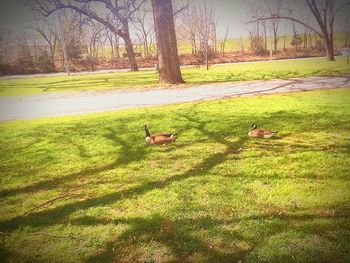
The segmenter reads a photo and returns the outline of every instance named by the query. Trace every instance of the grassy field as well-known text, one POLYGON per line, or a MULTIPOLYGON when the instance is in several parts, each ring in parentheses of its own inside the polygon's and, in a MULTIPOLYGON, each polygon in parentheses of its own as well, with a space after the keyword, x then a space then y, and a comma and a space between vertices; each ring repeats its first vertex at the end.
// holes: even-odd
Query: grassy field
MULTIPOLYGON (((330 62, 323 58, 319 59, 305 59, 289 61, 255 62, 253 63, 212 66, 208 72, 203 68, 199 69, 191 68, 186 68, 182 69, 183 77, 188 84, 199 84, 217 82, 223 82, 267 79, 300 77, 326 75, 350 74, 350 65, 347 66, 345 57, 338 57, 336 62, 330 62)), ((138 89, 148 87, 161 87, 157 84, 158 76, 154 71, 142 71, 140 72, 126 72, 72 76, 63 76, 33 77, 14 79, 0 79, 0 96, 39 94, 41 93, 62 91, 69 92, 73 91, 92 90, 125 89, 138 89)))
MULTIPOLYGON (((226 40, 225 47, 225 52, 232 52, 241 51, 243 43, 244 51, 249 51, 251 47, 250 46, 250 37, 242 37, 242 39, 235 37, 231 37, 226 40)), ((335 50, 337 50, 345 45, 346 41, 346 33, 342 32, 334 32, 334 46, 335 50)), ((179 41, 177 42, 179 54, 191 54, 192 51, 190 42, 179 41)), ((99 47, 98 53, 105 57, 110 58, 112 54, 110 45, 103 47, 99 47)), ((293 38, 293 35, 287 35, 285 41, 285 48, 290 49, 288 48, 295 48, 290 44, 293 38)), ((284 37, 280 36, 278 43, 278 50, 283 50, 284 46, 284 37)), ((135 45, 134 47, 135 51, 140 52, 143 54, 144 50, 142 45, 135 45)), ((271 46, 271 41, 273 41, 273 36, 267 36, 267 49, 269 50, 271 46)), ((221 48, 222 39, 218 39, 216 47, 219 52, 221 48)), ((122 45, 120 48, 120 53, 122 54, 126 51, 122 45)), ((315 45, 315 36, 313 36, 312 45, 315 45)), ((152 46, 151 51, 155 55, 156 51, 152 46)))
POLYGON ((0 124, 1 143, 0 152, 1 185, 0 192, 0 258, 5 262, 263 262, 348 262, 350 255, 350 111, 350 89, 341 89, 203 102, 90 115, 4 123, 0 124), (176 131, 180 136, 176 143, 162 147, 145 146, 143 126, 146 122, 152 131, 176 131), (278 136, 270 140, 249 139, 246 135, 252 122, 279 131, 278 136))

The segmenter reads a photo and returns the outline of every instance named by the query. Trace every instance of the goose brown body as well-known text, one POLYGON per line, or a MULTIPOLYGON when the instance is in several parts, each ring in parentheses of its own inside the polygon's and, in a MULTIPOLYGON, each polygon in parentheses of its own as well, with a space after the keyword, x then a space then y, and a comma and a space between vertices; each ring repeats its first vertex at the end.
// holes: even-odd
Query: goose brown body
POLYGON ((146 143, 149 144, 163 145, 169 143, 176 141, 177 137, 178 138, 175 134, 162 132, 151 134, 150 133, 147 126, 145 124, 146 139, 146 143))
POLYGON ((255 124, 254 123, 251 127, 251 131, 249 131, 248 136, 256 138, 263 138, 267 139, 270 138, 276 134, 277 132, 264 129, 257 129, 257 125, 255 124))

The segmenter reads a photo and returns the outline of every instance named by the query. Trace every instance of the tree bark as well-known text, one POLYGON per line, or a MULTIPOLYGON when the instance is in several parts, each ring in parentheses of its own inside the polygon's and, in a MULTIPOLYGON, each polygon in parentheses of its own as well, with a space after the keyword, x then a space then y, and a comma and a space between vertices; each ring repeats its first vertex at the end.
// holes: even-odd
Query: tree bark
POLYGON ((274 37, 274 51, 277 51, 278 45, 278 39, 275 35, 274 37))
POLYGON ((273 39, 274 43, 274 51, 276 52, 278 48, 279 35, 278 32, 278 24, 273 23, 273 33, 274 41, 273 39))
POLYGON ((159 82, 162 83, 176 84, 184 82, 180 70, 179 61, 176 38, 173 16, 172 0, 152 0, 153 15, 154 19, 155 30, 157 41, 157 48, 159 71, 159 82))
POLYGON ((135 54, 133 48, 132 42, 131 41, 130 36, 124 38, 126 52, 129 60, 130 66, 131 71, 138 71, 138 66, 136 61, 135 54))
POLYGON ((123 22, 123 30, 124 34, 122 37, 124 41, 125 45, 125 49, 128 57, 131 71, 138 71, 138 67, 134 51, 132 42, 130 36, 128 23, 127 20, 124 24, 123 22))
POLYGON ((308 0, 306 1, 310 9, 317 21, 321 30, 327 53, 327 58, 331 61, 335 61, 334 53, 333 40, 334 42, 333 35, 333 24, 334 20, 333 5, 333 1, 327 1, 323 10, 323 19, 318 7, 317 2, 314 0, 308 0), (327 20, 328 22, 329 20, 328 25, 327 24, 327 20))
POLYGON ((333 41, 327 38, 324 39, 325 45, 326 45, 327 57, 329 61, 335 61, 334 50, 333 41))

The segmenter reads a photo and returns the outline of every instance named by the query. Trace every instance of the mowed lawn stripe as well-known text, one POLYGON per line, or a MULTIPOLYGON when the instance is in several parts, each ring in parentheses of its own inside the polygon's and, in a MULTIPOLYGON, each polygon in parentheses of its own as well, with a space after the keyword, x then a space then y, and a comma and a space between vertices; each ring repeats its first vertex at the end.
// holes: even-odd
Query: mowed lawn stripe
MULTIPOLYGON (((211 66, 209 72, 203 67, 199 69, 191 68, 183 68, 182 73, 187 84, 197 84, 254 80, 262 80, 313 76, 350 75, 350 67, 346 62, 346 57, 337 57, 336 61, 330 62, 323 58, 260 62, 241 64, 217 65, 211 66)), ((26 95, 53 92, 100 91, 103 90, 120 89, 118 90, 142 89, 151 87, 162 88, 168 88, 170 87, 158 84, 158 75, 153 71, 140 71, 138 72, 117 72, 117 73, 64 76, 33 77, 12 79, 0 79, 0 96, 26 95)), ((173 86, 174 87, 183 87, 183 85, 173 86)))

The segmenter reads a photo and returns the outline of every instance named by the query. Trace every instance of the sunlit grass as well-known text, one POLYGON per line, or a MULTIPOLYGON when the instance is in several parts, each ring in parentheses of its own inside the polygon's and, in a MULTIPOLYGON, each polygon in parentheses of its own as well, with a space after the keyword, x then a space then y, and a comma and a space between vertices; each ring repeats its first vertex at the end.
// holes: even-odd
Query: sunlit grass
POLYGON ((70 117, 1 123, 0 166, 2 173, 0 184, 0 258, 7 262, 234 262, 241 260, 245 262, 347 262, 350 254, 350 172, 350 89, 319 91, 225 100, 70 117), (152 131, 176 131, 180 138, 176 143, 162 147, 145 146, 143 128, 146 122, 152 131), (247 134, 251 122, 279 131, 277 138, 269 140, 248 139, 247 134), (30 210, 49 200, 53 201, 31 211, 30 210))
MULTIPOLYGON (((197 84, 219 82, 223 82, 283 78, 329 75, 350 74, 350 66, 346 64, 346 58, 340 57, 334 62, 330 62, 325 59, 307 59, 288 61, 259 62, 243 64, 215 66, 210 67, 208 72, 203 66, 201 69, 189 68, 182 69, 183 77, 188 84, 197 84)), ((74 91, 122 89, 141 89, 151 87, 165 87, 157 84, 158 76, 154 71, 143 71, 139 72, 125 72, 102 74, 83 75, 75 76, 61 76, 35 77, 15 79, 0 79, 0 96, 17 95, 23 95, 53 92, 70 92, 74 91)))

